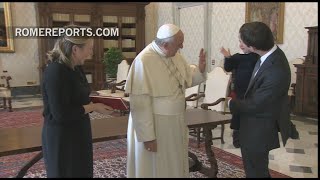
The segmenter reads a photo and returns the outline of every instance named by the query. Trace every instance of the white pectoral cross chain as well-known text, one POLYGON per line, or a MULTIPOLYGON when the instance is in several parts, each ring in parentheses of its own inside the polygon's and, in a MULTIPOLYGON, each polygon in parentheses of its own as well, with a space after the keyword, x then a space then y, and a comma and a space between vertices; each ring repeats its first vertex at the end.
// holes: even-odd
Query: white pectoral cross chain
POLYGON ((178 84, 178 88, 182 91, 180 92, 184 93, 183 88, 183 82, 180 82, 184 80, 183 79, 178 69, 174 63, 173 63, 171 58, 169 59, 168 60, 168 64, 167 64, 164 62, 170 72, 175 78, 178 82, 179 86, 178 84))
POLYGON ((183 84, 184 82, 181 74, 175 64, 173 63, 172 58, 169 58, 168 60, 168 64, 167 64, 162 56, 156 51, 156 52, 162 60, 163 64, 164 63, 168 70, 170 74, 172 74, 174 76, 178 83, 179 84, 178 87, 181 91, 182 94, 184 94, 184 88, 183 84), (174 70, 171 70, 172 69, 174 70), (180 77, 177 77, 178 76, 180 77))

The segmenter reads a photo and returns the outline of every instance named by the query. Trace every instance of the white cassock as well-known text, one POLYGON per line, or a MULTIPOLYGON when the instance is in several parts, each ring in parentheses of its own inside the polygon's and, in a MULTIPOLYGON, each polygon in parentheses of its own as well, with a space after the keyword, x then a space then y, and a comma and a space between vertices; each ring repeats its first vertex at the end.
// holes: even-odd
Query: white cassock
POLYGON ((129 117, 127 137, 127 178, 150 177, 150 178, 161 177, 171 177, 176 178, 189 177, 188 148, 188 129, 185 120, 185 97, 184 93, 186 88, 199 84, 205 80, 205 73, 202 73, 198 70, 193 72, 183 57, 178 53, 173 57, 167 59, 160 49, 153 41, 138 55, 132 64, 129 72, 125 89, 130 95, 130 105, 131 111, 129 117), (150 152, 145 149, 143 142, 157 139, 157 152, 150 152), (169 64, 171 59, 173 64, 169 64))

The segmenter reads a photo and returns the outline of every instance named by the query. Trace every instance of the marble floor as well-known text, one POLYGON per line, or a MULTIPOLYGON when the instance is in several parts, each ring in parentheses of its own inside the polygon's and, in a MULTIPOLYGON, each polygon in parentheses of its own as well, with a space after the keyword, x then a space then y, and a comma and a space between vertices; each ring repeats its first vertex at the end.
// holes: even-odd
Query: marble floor
MULTIPOLYGON (((284 148, 281 140, 281 147, 277 149, 270 151, 269 158, 269 168, 276 171, 280 172, 291 177, 298 178, 318 178, 318 119, 315 119, 297 116, 292 115, 292 122, 296 125, 298 132, 299 130, 300 139, 294 140, 290 138, 284 148)), ((235 148, 232 144, 232 131, 229 127, 229 125, 226 125, 224 139, 225 137, 225 144, 221 144, 220 140, 214 140, 213 145, 224 150, 237 155, 241 157, 241 153, 239 148, 235 148)), ((221 127, 217 127, 213 132, 213 136, 219 136, 220 130, 221 127)))
MULTIPOLYGON (((296 116, 292 114, 292 121, 296 126, 298 130, 300 135, 300 139, 296 140, 289 139, 285 148, 281 143, 281 147, 277 149, 271 151, 269 157, 269 168, 295 178, 318 178, 318 119, 310 118, 306 117, 296 116)), ((35 106, 42 106, 42 102, 41 95, 37 95, 33 96, 21 96, 13 98, 13 108, 19 108, 35 106)), ((228 152, 241 156, 240 149, 235 148, 232 144, 232 136, 231 138, 232 131, 229 127, 229 125, 225 125, 225 132, 224 136, 225 140, 225 144, 221 144, 220 140, 214 140, 213 143, 214 146, 222 149, 228 152)), ((218 136, 220 132, 220 127, 218 126, 213 132, 213 136, 218 136)))

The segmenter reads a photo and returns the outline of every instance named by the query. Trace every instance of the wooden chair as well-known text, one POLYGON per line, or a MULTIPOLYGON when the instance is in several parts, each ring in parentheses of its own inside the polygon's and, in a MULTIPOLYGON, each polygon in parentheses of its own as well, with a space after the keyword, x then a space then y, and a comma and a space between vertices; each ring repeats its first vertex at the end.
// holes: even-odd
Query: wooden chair
MULTIPOLYGON (((192 94, 197 94, 201 93, 199 91, 200 85, 197 85, 186 89, 185 94, 186 99, 190 97, 188 96, 194 95, 192 94)), ((189 108, 196 108, 198 107, 199 99, 198 99, 194 101, 186 101, 186 106, 187 110, 189 108)))
MULTIPOLYGON (((219 112, 223 114, 230 113, 226 111, 225 104, 225 97, 228 95, 231 75, 224 71, 223 68, 219 67, 215 67, 211 72, 207 74, 206 87, 204 93, 193 94, 187 97, 185 101, 194 101, 198 99, 204 97, 203 102, 200 106, 202 109, 207 110, 211 110, 219 112)), ((197 137, 197 142, 199 148, 200 143, 205 138, 201 137, 202 131, 202 130, 198 128, 194 131, 190 131, 190 135, 196 137, 197 137)), ((224 144, 224 131, 225 127, 223 123, 221 126, 221 135, 218 137, 213 137, 212 140, 219 139, 220 139, 222 144, 224 144)))
MULTIPOLYGON (((197 85, 186 89, 185 96, 186 94, 186 109, 191 109, 196 108, 194 109, 198 108, 199 99, 202 97, 197 98, 196 100, 192 101, 188 100, 195 94, 199 95, 197 94, 201 93, 199 91, 200 85, 197 85)), ((197 137, 197 146, 200 147, 200 141, 202 141, 201 135, 202 131, 201 128, 189 128, 189 134, 192 136, 197 137)))
MULTIPOLYGON (((106 89, 104 88, 98 91, 92 92, 92 94, 96 94, 104 96, 109 96, 116 97, 125 98, 129 96, 129 94, 125 93, 124 92, 124 88, 129 70, 130 66, 126 60, 122 60, 122 61, 118 66, 117 75, 116 80, 112 82, 106 82, 110 84, 109 85, 106 89)), ((123 115, 125 115, 129 113, 129 110, 120 110, 120 114, 123 115)), ((128 104, 127 104, 128 106, 130 105, 128 104)))
MULTIPOLYGON (((12 79, 11 76, 3 75, 1 75, 0 78, 0 98, 4 99, 3 100, 3 105, 0 105, 0 108, 8 109, 9 112, 12 112, 12 100, 11 91, 10 80, 12 79)), ((5 70, 4 73, 6 72, 5 70)))
POLYGON ((289 64, 291 72, 291 84, 288 91, 288 95, 290 99, 290 107, 292 111, 294 108, 295 102, 295 98, 296 88, 295 90, 296 84, 296 80, 297 74, 296 76, 297 70, 297 68, 293 65, 296 64, 301 64, 305 61, 301 58, 296 58, 296 59, 289 61, 289 64))
POLYGON ((120 64, 118 66, 116 81, 111 83, 110 84, 109 88, 110 88, 112 93, 113 93, 117 90, 125 91, 124 90, 124 86, 126 82, 127 77, 130 67, 130 66, 126 60, 122 60, 120 64))
MULTIPOLYGON (((187 99, 190 95, 194 94, 198 94, 200 90, 200 85, 195 85, 197 86, 190 87, 185 90, 185 96, 187 99)), ((186 101, 186 108, 196 108, 198 107, 198 103, 199 99, 198 99, 194 101, 186 101)), ((194 64, 190 64, 190 66, 193 72, 194 71, 195 71, 198 66, 194 64)))
MULTIPOLYGON (((190 98, 195 94, 199 94, 200 92, 200 85, 197 85, 186 89, 185 93, 186 101, 186 109, 194 108, 198 108, 198 105, 200 98, 193 101, 188 101, 186 100, 190 98)), ((189 133, 192 137, 193 136, 197 137, 198 142, 198 146, 199 148, 199 143, 201 138, 200 135, 201 132, 202 134, 201 128, 189 128, 189 133)), ((194 64, 190 64, 192 71, 195 71, 198 66, 194 64)))

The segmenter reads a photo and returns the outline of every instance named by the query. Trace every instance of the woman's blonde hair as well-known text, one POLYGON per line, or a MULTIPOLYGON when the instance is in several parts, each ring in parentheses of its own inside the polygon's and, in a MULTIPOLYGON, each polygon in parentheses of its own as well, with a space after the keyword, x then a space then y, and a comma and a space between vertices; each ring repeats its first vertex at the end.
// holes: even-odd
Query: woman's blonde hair
MULTIPOLYGON (((79 47, 83 47, 87 41, 90 37, 85 35, 85 34, 82 36, 68 36, 65 34, 60 37, 56 41, 53 49, 47 53, 48 61, 51 62, 58 62, 64 64, 65 64, 70 67, 72 67, 71 57, 72 53, 72 47, 75 45, 79 47)), ((64 27, 65 28, 84 28, 86 27, 74 25, 69 25, 64 27)))

